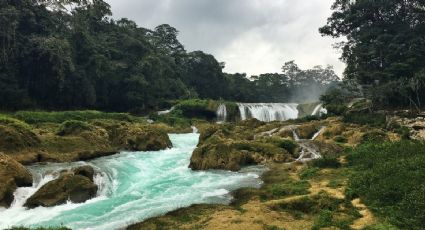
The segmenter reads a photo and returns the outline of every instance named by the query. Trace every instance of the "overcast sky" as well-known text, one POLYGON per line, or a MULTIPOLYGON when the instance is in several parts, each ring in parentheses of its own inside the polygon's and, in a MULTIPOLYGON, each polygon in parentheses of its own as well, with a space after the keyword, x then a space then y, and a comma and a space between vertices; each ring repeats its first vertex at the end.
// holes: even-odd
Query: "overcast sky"
POLYGON ((225 71, 230 73, 243 72, 249 75, 254 75, 262 73, 279 72, 284 62, 291 60, 295 60, 301 68, 310 68, 316 65, 333 65, 340 77, 345 65, 339 60, 340 52, 334 49, 331 45, 337 41, 327 37, 322 37, 318 32, 318 28, 326 23, 326 19, 331 13, 330 7, 334 0, 106 0, 112 7, 115 19, 125 17, 135 21, 140 26, 152 29, 161 24, 169 24, 176 28, 180 31, 179 39, 188 51, 200 50, 212 54, 220 61, 227 62, 225 71))

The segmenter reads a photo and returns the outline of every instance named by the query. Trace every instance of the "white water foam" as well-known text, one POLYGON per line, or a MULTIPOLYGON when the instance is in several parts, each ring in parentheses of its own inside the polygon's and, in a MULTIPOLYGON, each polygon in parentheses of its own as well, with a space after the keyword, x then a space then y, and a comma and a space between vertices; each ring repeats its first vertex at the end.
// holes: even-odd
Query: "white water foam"
MULTIPOLYGON (((236 172, 221 171, 217 170, 196 172, 188 168, 191 155, 197 144, 199 134, 175 134, 170 135, 174 148, 165 150, 153 152, 127 152, 94 160, 89 163, 97 173, 94 180, 99 187, 98 197, 81 204, 69 203, 50 208, 40 207, 33 209, 27 209, 22 206, 24 198, 18 198, 20 204, 7 209, 0 210, 0 229, 16 226, 27 226, 31 227, 46 226, 59 226, 63 225, 75 229, 121 229, 132 223, 139 222, 151 217, 161 215, 179 208, 202 203, 227 203, 231 201, 230 191, 243 187, 259 187, 262 183, 258 176, 264 171, 262 167, 252 167, 236 172)), ((52 164, 35 166, 30 169, 44 175, 66 168, 76 167, 85 163, 79 162, 70 164, 52 164)))
POLYGON ((227 109, 225 104, 220 104, 220 106, 218 108, 216 113, 217 117, 217 121, 218 123, 222 123, 227 121, 227 109))
POLYGON ((297 109, 298 104, 292 103, 238 103, 241 119, 244 120, 252 118, 255 118, 261 121, 267 122, 276 121, 285 121, 291 119, 297 119, 299 112, 297 109))

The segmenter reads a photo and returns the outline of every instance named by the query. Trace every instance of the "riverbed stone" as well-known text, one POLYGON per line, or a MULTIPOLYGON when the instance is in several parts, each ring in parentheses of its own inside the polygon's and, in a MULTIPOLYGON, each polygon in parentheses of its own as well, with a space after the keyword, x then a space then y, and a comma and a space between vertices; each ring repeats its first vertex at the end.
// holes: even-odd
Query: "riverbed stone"
POLYGON ((80 175, 75 175, 72 173, 64 173, 59 176, 59 178, 49 182, 43 186, 32 196, 27 200, 24 206, 30 208, 35 208, 40 206, 47 207, 51 207, 63 204, 67 202, 68 200, 74 203, 82 203, 92 198, 96 195, 98 188, 93 182, 90 178, 80 175))
POLYGON ((164 130, 152 128, 148 126, 122 126, 116 130, 116 134, 114 136, 114 142, 124 150, 135 151, 157 151, 166 149, 172 147, 172 144, 167 133, 164 130))
POLYGON ((296 132, 300 139, 311 139, 319 130, 321 128, 317 126, 319 125, 312 123, 306 123, 308 124, 304 124, 297 126, 296 131, 296 132))
POLYGON ((0 207, 9 207, 13 201, 13 194, 17 187, 22 187, 31 186, 33 179, 31 174, 28 169, 27 169, 22 165, 7 155, 0 153, 0 207))
POLYGON ((92 181, 93 181, 95 172, 93 168, 91 166, 87 165, 85 166, 81 166, 76 168, 72 170, 74 174, 75 175, 79 175, 84 176, 88 178, 92 181))

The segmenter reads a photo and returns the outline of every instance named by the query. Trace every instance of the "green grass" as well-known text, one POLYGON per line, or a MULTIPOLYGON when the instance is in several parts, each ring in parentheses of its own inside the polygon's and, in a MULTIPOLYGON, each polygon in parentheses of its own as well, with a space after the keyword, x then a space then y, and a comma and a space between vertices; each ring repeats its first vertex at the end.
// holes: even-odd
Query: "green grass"
POLYGON ((425 224, 425 186, 424 182, 425 174, 425 143, 412 141, 401 141, 393 143, 371 143, 363 145, 354 150, 347 158, 350 165, 355 171, 350 177, 347 192, 347 196, 352 198, 359 197, 379 216, 387 220, 392 224, 402 229, 422 229, 425 224))
POLYGON ((91 126, 86 122, 74 120, 70 120, 63 122, 60 126, 58 131, 57 134, 63 136, 68 135, 82 133, 80 132, 86 131, 91 129, 91 126))
POLYGON ((6 230, 71 230, 70 228, 62 227, 42 227, 34 228, 18 227, 13 227, 9 229, 6 230))
POLYGON ((14 118, 7 115, 0 114, 0 124, 7 125, 7 126, 11 126, 19 130, 31 130, 31 126, 24 122, 20 120, 14 118))
POLYGON ((317 159, 314 160, 309 163, 312 167, 323 168, 337 168, 341 167, 341 164, 336 157, 326 157, 327 156, 317 159))
POLYGON ((29 124, 46 123, 46 122, 53 123, 62 123, 69 120, 85 121, 89 121, 97 119, 105 119, 125 121, 143 121, 144 119, 125 113, 112 113, 89 110, 84 111, 65 111, 57 112, 35 111, 20 111, 13 114, 12 116, 29 124))
POLYGON ((307 167, 305 168, 299 173, 300 179, 305 180, 312 179, 320 170, 320 168, 314 167, 307 167))
POLYGON ((372 127, 383 128, 385 128, 386 124, 386 117, 384 114, 374 113, 351 113, 349 114, 344 114, 343 117, 343 121, 347 123, 350 123, 362 125, 368 125, 372 127))

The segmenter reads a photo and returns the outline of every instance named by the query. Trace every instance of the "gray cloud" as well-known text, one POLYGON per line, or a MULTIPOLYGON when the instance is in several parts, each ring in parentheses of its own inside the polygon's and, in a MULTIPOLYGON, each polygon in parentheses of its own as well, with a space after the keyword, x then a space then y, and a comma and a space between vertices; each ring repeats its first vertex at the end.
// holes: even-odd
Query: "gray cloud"
POLYGON ((285 61, 294 60, 303 68, 310 68, 316 65, 333 65, 340 77, 345 66, 339 59, 340 54, 331 45, 337 41, 322 36, 318 33, 318 28, 326 23, 326 19, 331 13, 330 8, 333 0, 304 0, 300 1, 288 0, 136 0, 105 0, 111 4, 115 19, 125 17, 135 21, 142 27, 153 28, 160 24, 167 23, 181 31, 179 38, 188 51, 201 50, 214 55, 220 61, 226 62, 226 71, 231 73, 236 72, 245 72, 249 75, 271 72, 279 72, 282 65, 285 61))

